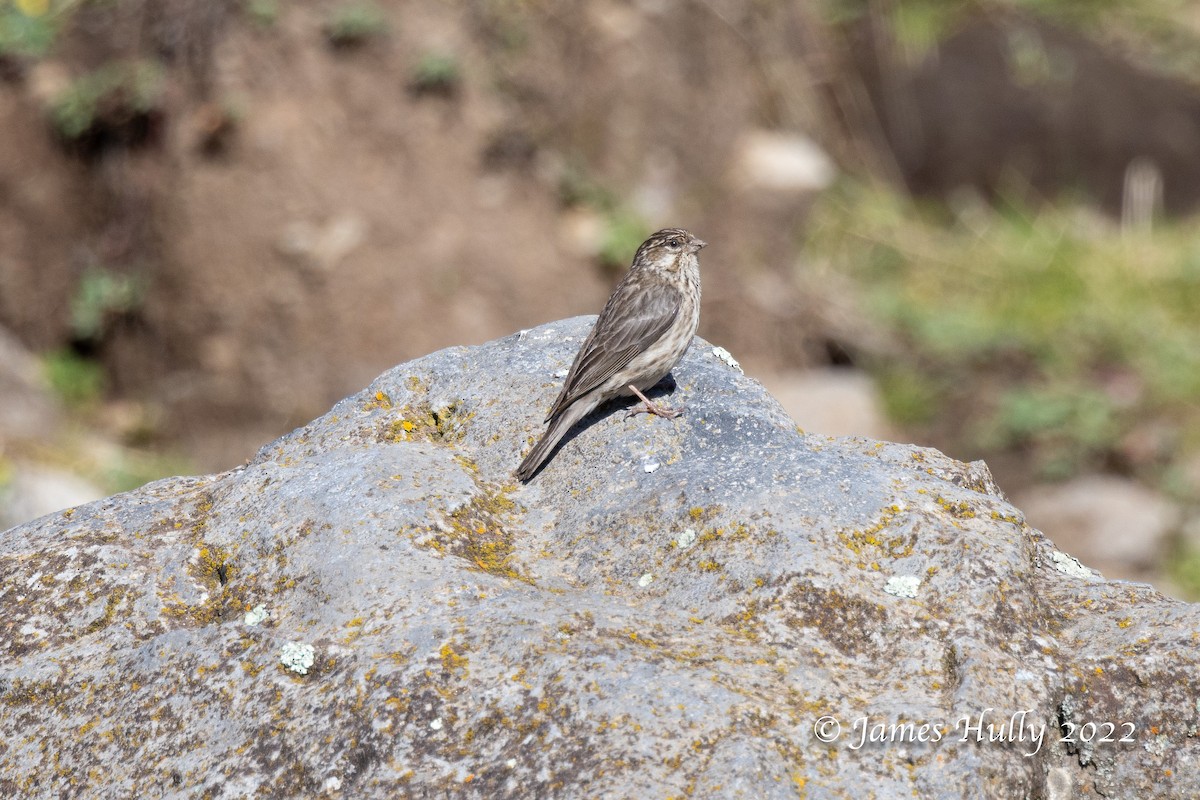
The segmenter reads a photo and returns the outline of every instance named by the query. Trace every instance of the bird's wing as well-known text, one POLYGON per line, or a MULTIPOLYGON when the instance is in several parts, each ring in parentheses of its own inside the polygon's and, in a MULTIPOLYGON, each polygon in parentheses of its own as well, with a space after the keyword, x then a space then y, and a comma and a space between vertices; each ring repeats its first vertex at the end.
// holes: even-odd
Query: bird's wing
POLYGON ((660 339, 676 319, 682 304, 682 298, 678 290, 660 281, 648 281, 644 280, 623 281, 613 293, 581 348, 568 374, 561 392, 547 418, 552 420, 574 401, 602 384, 660 339))

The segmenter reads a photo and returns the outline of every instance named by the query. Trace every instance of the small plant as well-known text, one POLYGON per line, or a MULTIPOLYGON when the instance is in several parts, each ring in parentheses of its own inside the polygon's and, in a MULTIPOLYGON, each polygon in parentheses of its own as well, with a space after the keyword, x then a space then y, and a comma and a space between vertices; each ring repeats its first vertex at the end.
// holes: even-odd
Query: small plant
POLYGON ((102 123, 109 127, 118 128, 136 118, 149 114, 160 104, 164 89, 164 77, 161 68, 149 61, 111 63, 77 79, 54 100, 50 113, 56 129, 67 140, 79 139, 102 123))
POLYGON ((257 27, 265 29, 274 27, 278 20, 279 8, 277 0, 247 0, 245 7, 246 14, 257 27))
POLYGON ((593 179, 583 170, 576 166, 568 165, 562 172, 559 182, 559 194, 562 204, 567 207, 587 207, 598 213, 602 222, 601 234, 596 253, 597 259, 606 270, 616 272, 628 266, 637 248, 651 231, 641 217, 618 201, 615 195, 593 179))
POLYGON ((118 274, 105 269, 94 268, 84 272, 71 303, 71 319, 72 333, 76 340, 93 342, 101 339, 113 317, 129 314, 140 308, 144 297, 144 286, 142 281, 136 277, 118 274))
POLYGON ((610 209, 616 202, 612 194, 593 179, 578 165, 568 164, 563 169, 559 177, 558 191, 561 204, 565 207, 588 206, 600 210, 610 209))
POLYGON ((600 244, 599 259, 605 268, 614 272, 622 270, 629 265, 636 250, 650 232, 641 218, 624 208, 614 208, 605 215, 603 237, 600 244))
POLYGON ((47 380, 55 394, 68 406, 78 408, 94 405, 100 398, 105 388, 105 377, 102 366, 95 361, 84 357, 68 349, 64 349, 47 354, 44 359, 44 369, 47 380))
POLYGON ((33 58, 43 55, 52 45, 57 31, 49 0, 16 0, 16 2, 0 4, 0 57, 12 55, 33 58))
MULTIPOLYGON (((1023 455, 1043 477, 1063 477, 1124 462, 1127 438, 1154 419, 1181 432, 1180 453, 1200 447, 1200 405, 1200 249, 1195 221, 1164 222, 1151 233, 1123 231, 1115 224, 1101 228, 1072 206, 1025 208, 1012 202, 993 212, 957 218, 947 210, 907 201, 884 190, 844 182, 817 201, 805 245, 807 262, 832 264, 854 282, 862 309, 891 333, 891 347, 867 364, 880 378, 889 410, 897 421, 920 428, 913 433, 955 454, 989 457, 998 451, 1023 455)), ((1153 482, 1162 464, 1147 462, 1130 465, 1153 482)))
POLYGON ((386 34, 388 26, 386 17, 380 8, 373 3, 364 0, 341 6, 332 13, 325 27, 325 32, 329 41, 334 47, 343 48, 358 47, 370 40, 386 34))
POLYGON ((1016 387, 1002 392, 997 413, 989 421, 990 428, 979 437, 980 444, 1012 448, 1018 446, 1032 449, 1037 470, 1046 478, 1065 478, 1101 463, 1105 453, 1114 447, 1122 431, 1121 420, 1107 395, 1083 385, 1067 384, 1051 388, 1035 387, 1016 387))
POLYGON ((429 94, 451 96, 456 93, 461 81, 460 69, 457 60, 453 55, 441 53, 432 53, 422 57, 415 70, 411 84, 412 91, 417 95, 429 94))

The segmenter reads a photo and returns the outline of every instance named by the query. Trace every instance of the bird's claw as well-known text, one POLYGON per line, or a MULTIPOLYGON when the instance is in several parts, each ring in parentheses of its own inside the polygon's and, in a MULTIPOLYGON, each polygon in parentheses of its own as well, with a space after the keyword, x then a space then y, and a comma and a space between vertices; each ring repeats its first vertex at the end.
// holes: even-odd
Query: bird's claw
POLYGON ((676 408, 664 406, 650 401, 644 401, 628 411, 624 418, 628 419, 639 414, 646 413, 652 414, 667 419, 673 419, 680 416, 685 412, 682 407, 676 408))

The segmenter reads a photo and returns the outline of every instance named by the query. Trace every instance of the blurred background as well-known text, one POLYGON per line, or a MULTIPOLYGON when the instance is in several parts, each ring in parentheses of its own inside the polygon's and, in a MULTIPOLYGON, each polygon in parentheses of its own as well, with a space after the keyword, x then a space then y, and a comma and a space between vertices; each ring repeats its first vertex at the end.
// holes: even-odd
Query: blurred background
POLYGON ((864 435, 934 446, 960 460, 986 459, 1006 493, 1061 547, 1111 576, 1145 580, 1178 597, 1200 600, 1200 82, 1200 1, 1178 0, 594 0, 0 0, 0 528, 166 475, 229 469, 393 365, 446 346, 478 343, 561 317, 598 311, 644 235, 666 224, 686 226, 705 238, 702 336, 731 350, 809 432, 864 435))

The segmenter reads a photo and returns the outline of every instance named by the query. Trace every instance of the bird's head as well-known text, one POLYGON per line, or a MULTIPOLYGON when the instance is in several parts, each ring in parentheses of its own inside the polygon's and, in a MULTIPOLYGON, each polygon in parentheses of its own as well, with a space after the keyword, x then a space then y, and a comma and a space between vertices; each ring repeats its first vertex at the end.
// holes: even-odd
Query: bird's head
POLYGON ((684 229, 676 228, 667 228, 654 233, 638 248, 633 261, 633 268, 640 268, 670 271, 676 271, 696 262, 696 253, 708 244, 684 229))

